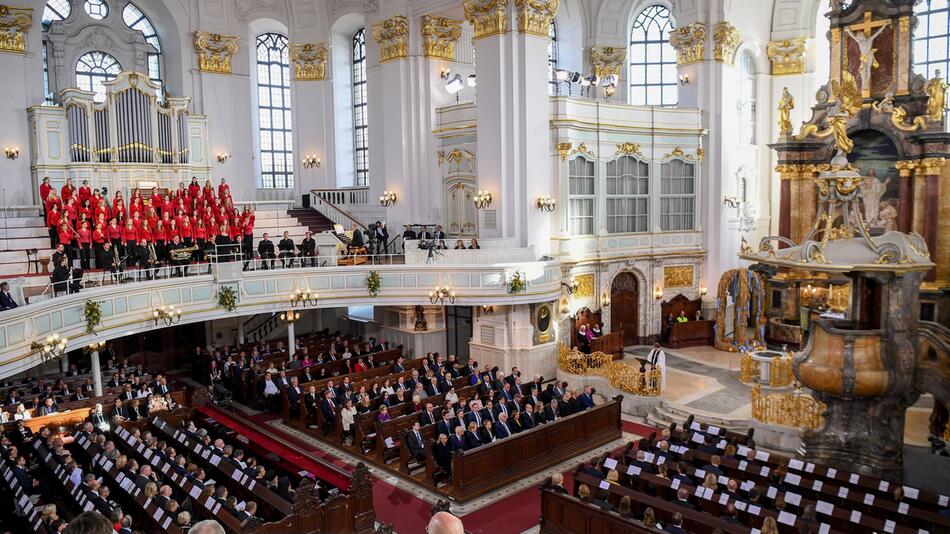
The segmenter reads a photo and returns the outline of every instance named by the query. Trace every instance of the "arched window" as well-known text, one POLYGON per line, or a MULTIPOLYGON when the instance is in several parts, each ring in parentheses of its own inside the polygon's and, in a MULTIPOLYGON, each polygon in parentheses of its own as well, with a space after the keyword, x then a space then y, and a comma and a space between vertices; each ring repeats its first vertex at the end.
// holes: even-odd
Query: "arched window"
POLYGON ((669 9, 660 5, 652 5, 640 12, 633 23, 629 53, 630 61, 630 103, 637 105, 657 105, 672 106, 678 102, 676 61, 675 51, 669 42, 669 33, 675 27, 669 9))
POLYGON ((291 113, 290 76, 287 37, 274 33, 265 33, 257 37, 257 82, 260 152, 261 166, 261 188, 292 188, 294 184, 294 169, 291 113))
POLYGON ((939 68, 942 78, 947 79, 950 74, 950 28, 948 21, 950 11, 947 0, 922 0, 914 7, 917 18, 917 25, 914 32, 914 65, 915 71, 928 79, 933 78, 939 68))
MULTIPOLYGON (((42 17, 42 26, 45 31, 52 22, 64 20, 70 16, 71 12, 71 5, 69 0, 49 0, 46 4, 42 17)), ((42 52, 44 92, 44 105, 54 105, 53 96, 50 88, 49 79, 48 46, 44 38, 42 52)))
POLYGON ((105 100, 105 89, 103 82, 114 79, 122 70, 121 66, 113 56, 101 51, 94 51, 81 56, 78 61, 75 70, 77 85, 82 90, 95 92, 94 101, 101 102, 105 100))
POLYGON ((739 142, 745 144, 755 144, 756 112, 756 75, 753 55, 747 50, 741 53, 739 57, 739 77, 736 97, 739 138, 739 142))
POLYGON ((558 51, 557 32, 555 22, 552 20, 549 27, 549 36, 550 40, 548 46, 548 68, 549 90, 549 94, 554 95, 559 93, 559 85, 555 77, 555 72, 558 68, 558 51))
POLYGON ((569 161, 569 207, 568 216, 571 235, 589 235, 594 233, 595 177, 594 179, 595 163, 581 156, 579 156, 569 161))
MULTIPOLYGON (((152 81, 162 87, 163 85, 160 56, 162 52, 161 45, 157 32, 151 22, 141 10, 132 3, 128 3, 123 10, 123 20, 129 28, 140 31, 143 35, 145 41, 153 47, 155 51, 147 53, 148 73, 149 77, 152 81)), ((158 93, 159 99, 163 97, 161 89, 159 89, 158 93)))
POLYGON ((606 168, 606 229, 608 233, 645 232, 648 230, 649 208, 649 164, 630 156, 623 156, 615 160, 608 162, 606 168))
POLYGON ((353 101, 354 156, 355 186, 368 186, 368 127, 367 104, 366 63, 365 29, 361 28, 354 35, 352 41, 352 79, 353 101))
POLYGON ((84 10, 90 17, 96 20, 101 20, 108 16, 109 10, 108 4, 103 0, 85 0, 84 5, 84 10))

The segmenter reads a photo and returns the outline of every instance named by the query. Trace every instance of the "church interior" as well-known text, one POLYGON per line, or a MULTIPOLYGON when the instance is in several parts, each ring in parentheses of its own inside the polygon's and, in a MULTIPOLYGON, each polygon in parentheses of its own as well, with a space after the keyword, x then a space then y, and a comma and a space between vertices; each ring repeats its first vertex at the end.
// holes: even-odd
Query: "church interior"
POLYGON ((946 96, 950 66, 949 0, 35 0, 0 2, 0 104, 0 533, 524 534, 675 533, 708 534, 948 533, 950 522, 950 127, 946 96))

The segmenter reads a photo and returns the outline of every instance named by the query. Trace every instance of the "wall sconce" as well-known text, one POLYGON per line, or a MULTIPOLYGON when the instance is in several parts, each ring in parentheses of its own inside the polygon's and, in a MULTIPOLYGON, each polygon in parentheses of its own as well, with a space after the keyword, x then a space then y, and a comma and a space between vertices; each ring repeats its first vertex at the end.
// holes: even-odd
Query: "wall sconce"
POLYGON ((663 296, 663 290, 658 286, 656 286, 654 290, 654 296, 655 300, 659 301, 662 300, 663 296))
POLYGON ((708 292, 708 288, 706 287, 700 287, 699 292, 701 297, 706 295, 708 292))
POLYGON ((158 307, 153 312, 153 317, 156 327, 161 320, 167 326, 171 326, 180 322, 182 312, 171 305, 158 307))
POLYGON ((611 84, 604 87, 604 92, 605 98, 609 98, 613 96, 615 93, 616 89, 615 85, 611 84))
POLYGON ((690 79, 688 75, 686 74, 680 74, 678 77, 679 83, 684 86, 689 85, 690 83, 690 79))
POLYGON ((451 74, 451 69, 447 67, 441 67, 440 70, 440 78, 443 80, 447 80, 451 74))
POLYGON ((611 302, 610 299, 609 294, 605 291, 604 291, 601 296, 601 303, 602 307, 609 307, 611 302))
POLYGON ((731 208, 739 208, 741 204, 741 200, 736 196, 723 196, 723 204, 731 208))
POLYGON ((553 212, 556 207, 556 199, 550 196, 545 195, 537 198, 537 207, 540 211, 545 212, 553 212))
POLYGON ((477 83, 477 77, 475 73, 471 74, 467 77, 467 83, 469 87, 476 87, 477 83))
POLYGON ((282 312, 279 316, 280 321, 288 324, 292 324, 299 320, 302 315, 298 312, 290 311, 288 312, 282 312))
POLYGON ((393 191, 387 190, 379 197, 380 204, 384 207, 391 207, 397 202, 397 195, 393 191))
POLYGON ((292 307, 296 307, 298 304, 302 304, 302 307, 310 306, 317 306, 319 297, 317 293, 312 293, 308 290, 298 289, 290 297, 290 302, 292 307))
POLYGON ((579 283, 576 279, 572 277, 568 283, 562 282, 561 285, 566 287, 568 294, 572 294, 576 292, 579 288, 579 283))
POLYGON ((304 168, 311 168, 315 167, 320 168, 322 163, 320 158, 313 154, 309 154, 302 160, 302 164, 304 168))
POLYGON ((95 351, 99 351, 104 348, 105 348, 107 342, 103 341, 95 341, 97 342, 90 343, 87 348, 89 352, 95 351))
POLYGON ((20 153, 20 147, 5 147, 4 151, 7 158, 13 160, 17 159, 20 153))
POLYGON ((486 191, 478 190, 475 196, 474 195, 472 200, 476 208, 480 210, 486 209, 491 206, 492 200, 492 196, 490 192, 486 191))
POLYGON ((494 306, 492 305, 483 305, 482 304, 481 309, 483 315, 494 315, 495 311, 494 306))
POLYGON ((447 299, 450 304, 454 304, 456 300, 456 293, 450 290, 449 285, 444 287, 436 287, 435 291, 429 293, 429 299, 432 304, 444 304, 447 299))
POLYGON ((33 341, 31 345, 31 350, 40 352, 42 362, 48 361, 59 357, 65 354, 65 349, 69 339, 65 337, 60 337, 57 332, 48 336, 41 342, 33 341))
POLYGON ((219 164, 223 164, 227 162, 230 158, 231 154, 224 152, 220 152, 215 155, 219 164))

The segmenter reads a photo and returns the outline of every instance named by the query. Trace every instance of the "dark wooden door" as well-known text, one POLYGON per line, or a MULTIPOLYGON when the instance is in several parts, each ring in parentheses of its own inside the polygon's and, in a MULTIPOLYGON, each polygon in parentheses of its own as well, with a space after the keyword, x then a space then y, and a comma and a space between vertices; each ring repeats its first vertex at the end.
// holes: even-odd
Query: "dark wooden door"
POLYGON ((611 332, 623 332, 624 347, 639 343, 638 330, 638 313, 639 289, 635 276, 630 273, 621 273, 613 280, 610 299, 611 332))

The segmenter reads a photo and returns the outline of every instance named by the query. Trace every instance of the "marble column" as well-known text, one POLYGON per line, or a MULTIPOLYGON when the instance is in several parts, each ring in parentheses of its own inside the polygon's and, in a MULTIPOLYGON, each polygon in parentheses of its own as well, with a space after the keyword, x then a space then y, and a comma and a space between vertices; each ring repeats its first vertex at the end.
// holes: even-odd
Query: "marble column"
POLYGON ((60 371, 63 373, 67 372, 69 368, 69 357, 68 353, 64 353, 62 357, 60 359, 60 371))
POLYGON ((102 377, 100 363, 100 354, 98 350, 94 350, 90 352, 90 364, 93 381, 94 396, 102 396, 102 377))
POLYGON ((245 323, 243 317, 237 317, 237 341, 239 345, 243 345, 245 342, 245 323))
MULTIPOLYGON (((292 321, 287 322, 288 348, 288 360, 293 361, 295 350, 295 333, 294 329, 295 323, 292 321)), ((291 311, 287 311, 286 314, 291 315, 295 312, 291 311)))

